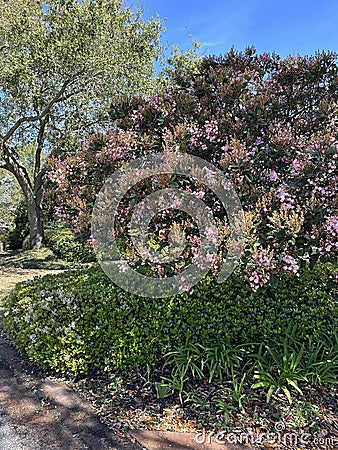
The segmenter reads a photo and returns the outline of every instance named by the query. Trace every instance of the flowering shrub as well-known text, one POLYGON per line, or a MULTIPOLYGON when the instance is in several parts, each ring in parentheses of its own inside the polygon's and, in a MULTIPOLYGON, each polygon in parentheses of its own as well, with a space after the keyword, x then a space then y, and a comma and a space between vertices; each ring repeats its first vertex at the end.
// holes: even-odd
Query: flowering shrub
MULTIPOLYGON (((232 51, 222 57, 204 58, 196 71, 174 72, 170 89, 163 93, 154 95, 149 102, 142 99, 123 100, 111 108, 112 129, 105 134, 92 137, 77 154, 60 161, 50 159, 50 178, 53 182, 58 215, 71 222, 73 227, 89 235, 91 211, 95 197, 106 178, 117 168, 139 156, 152 152, 187 152, 200 157, 216 165, 234 185, 246 214, 247 241, 245 255, 242 262, 246 279, 255 291, 268 283, 274 285, 283 274, 298 276, 300 268, 308 264, 312 267, 319 260, 336 261, 338 248, 337 204, 338 178, 338 131, 337 122, 338 88, 337 54, 320 53, 310 57, 289 57, 283 60, 275 54, 257 55, 251 47, 243 53, 232 51)), ((214 271, 219 267, 225 252, 229 233, 225 212, 213 194, 193 180, 164 175, 137 187, 121 207, 117 226, 125 240, 123 245, 132 260, 135 256, 128 242, 128 234, 125 226, 135 203, 154 190, 172 186, 193 193, 207 204, 218 221, 221 249, 214 271)), ((166 228, 173 222, 185 227, 189 244, 182 258, 190 262, 199 238, 196 228, 189 219, 170 210, 153 220, 154 246, 167 240, 166 228)), ((158 276, 162 271, 153 267, 158 276)))

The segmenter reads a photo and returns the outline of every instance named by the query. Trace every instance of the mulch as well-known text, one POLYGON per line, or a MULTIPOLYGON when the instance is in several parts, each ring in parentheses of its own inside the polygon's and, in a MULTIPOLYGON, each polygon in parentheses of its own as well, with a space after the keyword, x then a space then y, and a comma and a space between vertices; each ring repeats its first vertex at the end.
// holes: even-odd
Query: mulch
POLYGON ((173 396, 163 399, 158 399, 154 387, 137 373, 130 372, 128 376, 119 374, 111 374, 101 378, 95 377, 71 383, 74 389, 93 404, 102 422, 115 430, 131 433, 135 430, 163 432, 190 433, 196 436, 204 433, 208 436, 212 436, 211 440, 215 445, 217 440, 223 443, 247 443, 251 448, 272 449, 278 448, 291 450, 296 449, 338 449, 338 389, 334 387, 315 387, 305 384, 301 385, 303 395, 294 392, 292 405, 290 405, 284 395, 280 393, 273 395, 271 402, 267 405, 265 392, 247 389, 246 394, 250 400, 241 411, 230 403, 224 394, 223 401, 230 404, 228 414, 218 411, 210 397, 218 398, 224 391, 224 386, 220 383, 201 383, 196 387, 199 391, 199 396, 205 399, 204 405, 193 401, 180 404, 178 397, 173 396), (266 439, 269 432, 271 439, 266 439))

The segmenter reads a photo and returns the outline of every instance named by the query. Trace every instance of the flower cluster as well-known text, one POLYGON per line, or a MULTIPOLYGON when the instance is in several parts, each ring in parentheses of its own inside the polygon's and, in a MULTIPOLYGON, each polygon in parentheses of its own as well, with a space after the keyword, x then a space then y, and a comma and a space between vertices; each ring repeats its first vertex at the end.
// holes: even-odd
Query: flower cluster
POLYGON ((338 216, 333 216, 328 219, 326 226, 326 235, 322 246, 320 250, 322 254, 331 253, 336 255, 338 252, 338 216))
POLYGON ((284 266, 283 264, 283 269, 288 272, 290 272, 294 274, 297 274, 299 269, 299 266, 296 261, 292 256, 288 255, 284 255, 282 259, 282 260, 285 264, 284 266))
POLYGON ((253 267, 253 269, 248 268, 247 278, 251 287, 255 291, 260 287, 264 285, 269 282, 271 274, 274 270, 276 268, 276 264, 273 260, 273 253, 268 251, 268 250, 263 248, 259 250, 255 249, 252 254, 252 260, 251 264, 253 267))

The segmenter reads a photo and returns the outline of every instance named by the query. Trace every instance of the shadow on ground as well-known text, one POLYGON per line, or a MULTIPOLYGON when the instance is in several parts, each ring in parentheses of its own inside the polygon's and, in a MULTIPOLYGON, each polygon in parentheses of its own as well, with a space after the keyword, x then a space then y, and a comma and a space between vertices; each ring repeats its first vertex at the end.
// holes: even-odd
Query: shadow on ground
POLYGON ((119 436, 102 424, 98 419, 92 406, 82 399, 69 387, 51 379, 46 379, 42 377, 37 368, 27 363, 9 344, 3 336, 0 339, 0 410, 10 417, 11 422, 25 429, 26 434, 30 435, 32 442, 38 442, 43 449, 78 450, 82 449, 141 450, 142 446, 128 439, 124 436, 119 436))

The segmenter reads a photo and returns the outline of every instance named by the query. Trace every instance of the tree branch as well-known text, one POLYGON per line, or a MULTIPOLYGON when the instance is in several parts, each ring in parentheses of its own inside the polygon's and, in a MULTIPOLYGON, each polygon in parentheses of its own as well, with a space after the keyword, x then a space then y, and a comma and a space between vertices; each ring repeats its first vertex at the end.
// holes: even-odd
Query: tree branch
POLYGON ((6 162, 0 162, 0 169, 4 169, 8 171, 9 171, 9 170, 8 166, 6 162))
POLYGON ((39 131, 37 139, 37 146, 35 154, 34 176, 34 180, 40 171, 41 165, 41 154, 43 149, 44 137, 45 129, 49 119, 48 115, 41 120, 40 119, 40 124, 39 131))
POLYGON ((42 111, 38 114, 34 116, 29 116, 20 118, 8 131, 3 138, 4 143, 11 138, 18 128, 24 123, 28 123, 37 121, 43 119, 50 111, 54 104, 60 101, 68 86, 72 83, 73 79, 67 79, 63 84, 61 88, 58 92, 50 101, 42 111))
POLYGON ((23 191, 25 196, 28 195, 29 191, 33 192, 33 187, 26 168, 22 164, 19 156, 14 149, 7 147, 5 143, 2 143, 3 162, 2 162, 0 167, 4 168, 13 174, 17 180, 23 191))

